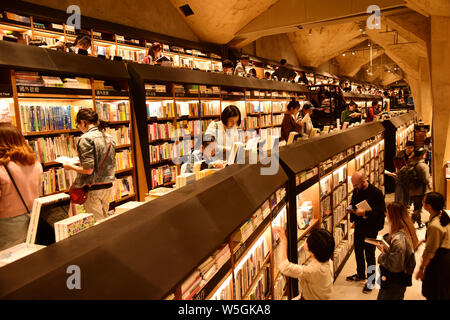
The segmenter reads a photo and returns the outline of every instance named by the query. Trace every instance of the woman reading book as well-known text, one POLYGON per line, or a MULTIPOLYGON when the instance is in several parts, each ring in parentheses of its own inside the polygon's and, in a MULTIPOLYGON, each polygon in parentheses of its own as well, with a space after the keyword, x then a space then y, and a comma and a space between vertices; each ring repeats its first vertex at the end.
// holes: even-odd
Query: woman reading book
POLYGON ((377 248, 382 252, 378 258, 381 272, 381 288, 378 295, 378 300, 403 300, 405 292, 407 287, 412 285, 412 275, 416 264, 414 253, 418 246, 418 240, 413 223, 404 204, 397 202, 393 202, 387 206, 387 217, 390 227, 389 233, 386 239, 389 245, 389 249, 378 243, 377 248))
POLYGON ((9 123, 0 123, 0 251, 21 243, 25 242, 30 218, 30 214, 34 200, 39 197, 39 193, 41 189, 42 177, 42 166, 36 159, 34 152, 28 144, 22 134, 18 131, 16 127, 9 123))
POLYGON ((220 121, 215 121, 211 122, 206 131, 204 135, 205 136, 215 137, 214 138, 218 145, 217 148, 217 154, 218 154, 216 158, 221 159, 226 152, 230 152, 235 142, 244 142, 240 140, 239 128, 241 124, 241 113, 238 107, 231 105, 225 108, 222 112, 220 121))
POLYGON ((81 109, 78 113, 76 119, 77 126, 83 134, 80 138, 77 145, 77 149, 80 165, 64 164, 65 170, 73 170, 77 172, 77 176, 73 184, 73 188, 84 188, 88 190, 88 196, 84 206, 87 213, 93 213, 96 221, 106 218, 108 216, 110 199, 113 183, 115 180, 115 143, 112 136, 103 132, 103 121, 99 121, 98 113, 90 109, 81 109))
POLYGON ((281 140, 288 141, 291 132, 296 132, 301 134, 303 130, 303 126, 302 119, 296 120, 296 116, 299 112, 301 107, 299 102, 293 97, 287 106, 287 110, 284 116, 281 127, 281 140))

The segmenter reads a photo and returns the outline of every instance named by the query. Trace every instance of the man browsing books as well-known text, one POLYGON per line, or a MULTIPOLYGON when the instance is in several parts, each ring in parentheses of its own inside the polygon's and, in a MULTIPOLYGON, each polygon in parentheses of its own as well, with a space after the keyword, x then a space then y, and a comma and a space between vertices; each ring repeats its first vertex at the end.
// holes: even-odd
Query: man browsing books
MULTIPOLYGON (((367 263, 367 280, 374 274, 376 262, 375 257, 375 246, 365 242, 366 237, 376 239, 379 231, 383 229, 384 225, 386 207, 385 206, 384 196, 381 191, 367 181, 367 179, 361 173, 357 172, 351 178, 354 189, 352 196, 350 207, 347 209, 350 213, 350 220, 355 223, 355 233, 354 240, 355 254, 357 266, 357 274, 347 277, 347 281, 361 281, 366 279, 366 261, 367 263)), ((369 293, 373 289, 366 283, 363 290, 364 293, 369 293)))

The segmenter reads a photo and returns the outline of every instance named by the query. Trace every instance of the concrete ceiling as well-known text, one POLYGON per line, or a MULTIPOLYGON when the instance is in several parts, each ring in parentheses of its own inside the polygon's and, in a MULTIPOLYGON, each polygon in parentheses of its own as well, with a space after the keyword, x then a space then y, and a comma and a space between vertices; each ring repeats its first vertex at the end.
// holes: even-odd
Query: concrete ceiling
POLYGON ((264 12, 279 0, 213 0, 209 1, 201 0, 169 0, 177 8, 188 3, 194 14, 187 17, 181 13, 182 16, 196 34, 202 41, 211 42, 219 44, 225 44, 231 41, 239 30, 255 18, 264 12))

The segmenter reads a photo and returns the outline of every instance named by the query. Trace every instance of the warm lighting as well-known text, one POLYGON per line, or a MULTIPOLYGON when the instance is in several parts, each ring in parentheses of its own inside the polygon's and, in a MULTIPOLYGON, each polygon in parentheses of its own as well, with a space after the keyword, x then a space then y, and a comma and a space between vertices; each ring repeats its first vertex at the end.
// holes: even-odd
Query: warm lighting
POLYGON ((346 56, 346 55, 345 51, 342 55, 342 56, 346 56))
POLYGON ((223 283, 216 291, 213 296, 212 296, 210 300, 218 300, 215 298, 218 298, 218 294, 219 296, 221 292, 231 281, 231 274, 230 274, 223 283))
POLYGON ((352 55, 355 55, 357 53, 354 51, 353 50, 352 55))

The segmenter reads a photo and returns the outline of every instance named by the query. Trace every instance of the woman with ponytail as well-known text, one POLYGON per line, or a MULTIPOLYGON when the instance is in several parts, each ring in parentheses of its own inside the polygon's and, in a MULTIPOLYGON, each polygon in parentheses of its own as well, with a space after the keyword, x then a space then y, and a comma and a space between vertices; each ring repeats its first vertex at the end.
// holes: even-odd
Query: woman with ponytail
POLYGON ((418 246, 418 240, 413 223, 404 204, 397 202, 393 202, 387 206, 387 218, 390 225, 390 229, 386 239, 390 246, 389 250, 379 244, 377 247, 382 253, 378 258, 378 262, 380 266, 381 274, 381 287, 378 296, 378 300, 403 300, 405 292, 407 287, 412 285, 412 276, 416 263, 414 253, 418 246))
POLYGON ((103 132, 105 121, 99 121, 98 113, 90 109, 81 109, 78 113, 76 119, 77 126, 83 134, 80 138, 77 144, 77 150, 80 162, 79 166, 68 164, 63 165, 66 170, 73 170, 78 173, 73 185, 74 188, 85 188, 88 192, 88 196, 84 206, 86 212, 94 214, 95 220, 98 221, 107 217, 108 215, 111 192, 115 178, 115 143, 112 136, 103 132))
POLYGON ((423 208, 430 213, 430 218, 426 234, 425 247, 422 258, 422 263, 418 272, 415 279, 423 280, 422 289, 422 294, 429 300, 450 300, 450 228, 448 211, 444 211, 445 199, 440 193, 435 192, 431 192, 425 195, 423 202, 423 208))
POLYGON ((22 134, 18 131, 16 127, 9 123, 0 123, 0 251, 21 243, 25 241, 30 218, 30 214, 34 200, 39 197, 42 180, 42 166, 36 159, 34 152, 28 144, 22 134))

